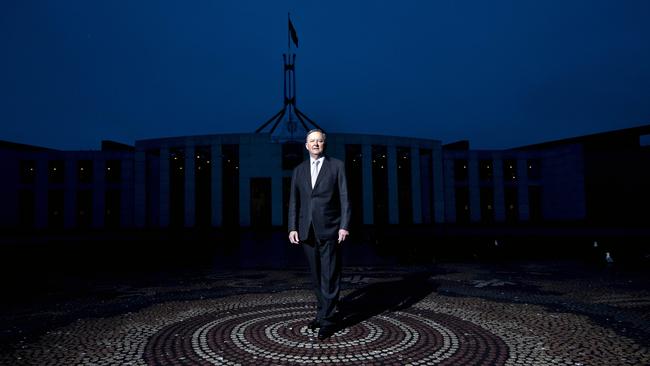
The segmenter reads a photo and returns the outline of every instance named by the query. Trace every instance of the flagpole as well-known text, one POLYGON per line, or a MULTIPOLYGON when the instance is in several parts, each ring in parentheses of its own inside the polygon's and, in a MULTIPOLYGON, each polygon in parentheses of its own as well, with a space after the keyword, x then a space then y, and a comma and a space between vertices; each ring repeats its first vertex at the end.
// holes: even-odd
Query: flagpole
MULTIPOLYGON (((291 63, 291 35, 290 24, 291 26, 290 12, 288 12, 288 22, 287 26, 288 42, 288 47, 287 60, 285 63, 285 85, 287 82, 287 75, 290 79, 288 81, 288 95, 289 101, 293 97, 292 79, 292 71, 287 72, 286 65, 291 63)), ((288 117, 288 123, 291 124, 292 122, 292 106, 290 102, 288 105, 289 110, 288 117)), ((285 95, 285 99, 288 97, 285 95)))

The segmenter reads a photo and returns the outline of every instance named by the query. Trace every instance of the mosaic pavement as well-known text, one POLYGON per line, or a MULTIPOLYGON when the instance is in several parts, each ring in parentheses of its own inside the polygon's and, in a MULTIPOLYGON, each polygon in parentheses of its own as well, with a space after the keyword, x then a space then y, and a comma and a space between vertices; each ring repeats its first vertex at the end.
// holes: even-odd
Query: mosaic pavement
MULTIPOLYGON (((230 288, 243 288, 248 290, 235 294, 224 292, 219 296, 182 300, 161 301, 134 311, 105 317, 82 318, 62 327, 47 331, 37 340, 0 354, 0 364, 9 365, 379 365, 650 365, 647 325, 650 293, 633 286, 612 288, 610 279, 599 280, 548 278, 548 274, 529 268, 529 272, 489 271, 461 266, 443 273, 412 276, 404 272, 373 272, 363 269, 349 269, 344 280, 345 288, 341 312, 343 328, 327 341, 318 341, 315 333, 305 328, 315 311, 311 292, 306 287, 305 276, 282 272, 213 275, 203 282, 192 285, 195 291, 230 288), (268 291, 272 283, 276 284, 272 292, 268 291)), ((151 296, 162 291, 180 291, 180 287, 140 288, 137 296, 151 296)))

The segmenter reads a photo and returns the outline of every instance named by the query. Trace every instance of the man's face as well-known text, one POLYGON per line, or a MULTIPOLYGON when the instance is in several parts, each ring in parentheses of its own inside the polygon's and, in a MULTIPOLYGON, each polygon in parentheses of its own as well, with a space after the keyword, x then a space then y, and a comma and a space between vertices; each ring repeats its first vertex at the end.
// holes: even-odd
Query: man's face
POLYGON ((325 142, 323 136, 320 132, 313 132, 307 136, 307 141, 305 145, 311 156, 315 158, 319 157, 323 154, 325 142))

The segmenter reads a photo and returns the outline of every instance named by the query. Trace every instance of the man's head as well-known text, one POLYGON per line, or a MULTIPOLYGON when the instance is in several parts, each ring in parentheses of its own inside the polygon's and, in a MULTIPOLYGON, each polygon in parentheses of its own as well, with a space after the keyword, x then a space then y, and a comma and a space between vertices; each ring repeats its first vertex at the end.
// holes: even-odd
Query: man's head
POLYGON ((315 129, 308 132, 306 136, 306 142, 305 146, 309 153, 312 158, 317 159, 323 155, 324 151, 326 138, 326 134, 322 130, 318 129, 315 129))

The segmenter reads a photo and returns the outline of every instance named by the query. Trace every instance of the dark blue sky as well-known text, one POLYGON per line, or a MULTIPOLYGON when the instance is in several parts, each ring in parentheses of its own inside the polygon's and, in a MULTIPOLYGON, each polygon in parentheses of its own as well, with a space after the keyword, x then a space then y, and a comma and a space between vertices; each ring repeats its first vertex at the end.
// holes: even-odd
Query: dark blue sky
POLYGON ((276 0, 198 1, 117 0, 113 1, 63 0, 59 1, 7 0, 0 2, 0 139, 65 149, 97 149, 102 138, 131 144, 141 138, 253 131, 282 107, 282 54, 287 48, 287 14, 290 10, 301 43, 297 53, 298 107, 330 132, 385 134, 440 139, 445 143, 468 138, 474 148, 503 148, 650 123, 650 0, 548 0, 340 1, 276 0))

